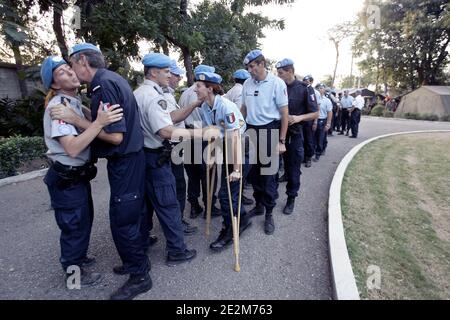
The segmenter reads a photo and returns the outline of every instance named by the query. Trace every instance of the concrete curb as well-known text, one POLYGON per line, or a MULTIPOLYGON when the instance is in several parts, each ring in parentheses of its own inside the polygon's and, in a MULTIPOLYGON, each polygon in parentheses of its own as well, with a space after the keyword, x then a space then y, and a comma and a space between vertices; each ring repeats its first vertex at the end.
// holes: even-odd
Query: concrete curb
POLYGON ((450 132, 450 130, 425 130, 423 131, 412 131, 389 134, 378 136, 365 141, 356 146, 349 152, 345 156, 340 163, 335 173, 330 187, 329 196, 328 218, 329 250, 333 290, 334 298, 338 300, 359 300, 360 298, 346 244, 341 208, 341 189, 345 173, 348 166, 358 152, 366 145, 374 141, 392 136, 409 134, 424 133, 429 133, 450 132))
POLYGON ((414 122, 420 122, 429 124, 431 123, 442 124, 446 124, 450 123, 450 122, 446 121, 440 121, 422 120, 409 119, 401 118, 393 118, 379 117, 367 115, 365 115, 361 117, 364 118, 381 120, 389 120, 393 121, 393 120, 397 121, 414 122))
POLYGON ((0 179, 0 187, 1 187, 15 183, 22 182, 37 178, 45 175, 48 169, 48 168, 44 169, 43 169, 30 172, 23 174, 5 178, 4 179, 0 179))

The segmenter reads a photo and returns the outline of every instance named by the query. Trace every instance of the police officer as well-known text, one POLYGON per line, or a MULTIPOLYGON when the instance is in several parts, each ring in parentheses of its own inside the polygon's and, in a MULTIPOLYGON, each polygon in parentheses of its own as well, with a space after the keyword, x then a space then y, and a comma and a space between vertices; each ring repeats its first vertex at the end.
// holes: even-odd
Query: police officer
MULTIPOLYGON (((247 70, 243 69, 239 69, 233 73, 233 77, 235 82, 235 85, 223 96, 240 107, 242 104, 242 94, 243 84, 247 79, 251 77, 249 72, 247 70)), ((246 205, 253 205, 254 203, 253 199, 247 198, 244 194, 242 197, 242 202, 246 205)), ((244 184, 245 186, 245 181, 244 184)))
POLYGON ((273 234, 275 229, 274 221, 272 215, 273 208, 276 206, 276 201, 278 197, 278 180, 279 158, 279 154, 283 154, 287 150, 285 145, 289 119, 288 108, 288 101, 286 84, 279 78, 270 73, 266 69, 266 62, 265 58, 260 50, 253 50, 247 54, 244 60, 244 64, 252 77, 246 80, 243 86, 241 111, 246 120, 248 129, 252 129, 256 134, 256 164, 253 164, 249 175, 254 191, 254 196, 256 203, 255 207, 251 212, 252 215, 261 215, 266 213, 264 226, 264 230, 267 235, 273 234), (270 154, 270 161, 264 164, 259 154, 264 143, 270 154), (279 140, 276 146, 272 146, 272 130, 278 130, 279 134, 279 140), (271 147, 278 148, 278 154, 273 154, 271 147), (274 171, 271 163, 275 160, 276 167, 274 171), (260 133, 266 131, 267 135, 260 133))
POLYGON ((350 94, 349 96, 349 92, 348 90, 344 90, 344 94, 340 101, 342 109, 341 126, 341 131, 338 135, 343 135, 345 131, 345 135, 347 136, 349 135, 350 125, 350 116, 349 111, 352 107, 352 106, 354 99, 350 94))
POLYGON ((96 259, 87 257, 91 229, 94 216, 90 182, 96 175, 96 167, 90 161, 90 151, 89 144, 102 132, 102 128, 122 118, 121 109, 104 111, 100 109, 96 120, 83 131, 63 121, 51 119, 50 111, 53 107, 62 103, 80 116, 84 118, 81 101, 76 97, 76 91, 81 84, 75 74, 66 61, 59 57, 51 56, 42 61, 41 76, 45 89, 49 91, 45 104, 46 108, 43 121, 45 142, 48 149, 47 156, 51 165, 44 179, 48 188, 57 224, 61 231, 60 240, 61 252, 60 261, 65 273, 70 266, 78 266, 81 270, 80 282, 82 286, 93 285, 101 280, 100 274, 86 272, 83 268, 94 263, 96 259))
MULTIPOLYGON (((127 81, 119 75, 106 69, 103 55, 97 47, 89 43, 82 43, 74 46, 70 53, 70 63, 78 78, 81 82, 90 84, 88 93, 91 97, 91 103, 92 121, 97 119, 99 105, 107 109, 109 105, 119 104, 123 109, 124 117, 118 122, 109 125, 104 128, 106 135, 104 140, 95 139, 91 145, 91 150, 94 158, 105 158, 109 161, 107 167, 111 193, 110 202, 110 222, 113 239, 123 264, 121 268, 124 273, 130 274, 128 281, 110 296, 112 300, 132 299, 138 294, 149 291, 153 285, 149 273, 150 263, 145 251, 145 238, 140 231, 141 220, 145 211, 144 195, 145 191, 145 171, 143 145, 143 135, 139 125, 140 121, 138 107, 132 91, 127 81)), ((79 117, 76 126, 84 129, 86 122, 79 117)))
POLYGON ((283 211, 284 214, 289 215, 293 213, 296 197, 297 199, 300 188, 301 164, 304 156, 303 139, 303 123, 307 121, 314 121, 319 115, 314 90, 295 78, 294 62, 290 59, 284 59, 276 64, 278 75, 286 84, 289 102, 289 127, 286 139, 286 152, 283 156, 284 160, 284 168, 287 181, 286 193, 288 197, 286 205, 283 211))
MULTIPOLYGON (((227 159, 231 159, 228 171, 232 173, 227 177, 225 167, 225 157, 222 163, 222 171, 221 184, 218 196, 221 207, 223 220, 223 227, 218 237, 214 242, 210 244, 210 249, 216 252, 220 252, 231 244, 233 240, 231 221, 230 206, 227 183, 228 179, 230 182, 230 190, 233 208, 233 213, 236 215, 238 211, 240 183, 238 179, 243 178, 247 175, 249 170, 248 159, 248 153, 242 158, 242 171, 241 173, 239 161, 235 161, 242 155, 242 141, 238 139, 239 135, 238 129, 242 135, 245 131, 245 121, 238 107, 229 100, 222 97, 223 91, 221 84, 222 80, 221 76, 215 73, 207 72, 201 72, 195 74, 196 80, 196 87, 195 91, 199 99, 204 101, 201 107, 205 126, 216 126, 220 128, 220 139, 224 138, 225 128, 230 134, 232 142, 227 144, 232 147, 228 149, 227 159)), ((240 234, 252 224, 242 203, 241 204, 240 234)))
MULTIPOLYGON (((190 152, 185 153, 185 167, 188 178, 188 201, 191 206, 190 218, 193 219, 197 218, 203 211, 204 213, 203 217, 206 218, 206 213, 200 205, 198 199, 200 196, 200 187, 201 189, 203 202, 206 208, 207 199, 206 184, 206 165, 202 161, 201 157, 195 157, 196 153, 198 155, 203 154, 203 150, 207 144, 205 141, 202 145, 202 150, 192 141, 190 152)), ((194 84, 183 92, 179 100, 179 104, 182 109, 189 107, 193 103, 197 101, 197 96, 195 92, 195 84, 194 84)), ((201 129, 203 123, 200 110, 196 108, 185 120, 186 128, 193 129, 201 129)), ((216 191, 216 182, 213 187, 212 208, 211 216, 214 217, 221 216, 221 212, 215 205, 217 199, 215 195, 216 191)), ((216 68, 201 64, 194 69, 194 75, 199 72, 214 72, 216 68)))
MULTIPOLYGON (((315 153, 314 133, 312 129, 314 120, 304 122, 303 127, 304 142, 305 158, 305 167, 308 168, 312 165, 311 161, 315 153)), ((308 75, 303 78, 303 82, 311 89, 314 91, 316 103, 319 109, 320 93, 316 90, 312 86, 314 79, 311 75, 308 75)))
MULTIPOLYGON (((166 262, 167 266, 174 266, 191 260, 196 257, 196 251, 187 249, 184 239, 183 228, 179 205, 176 193, 176 181, 171 169, 171 150, 170 141, 177 129, 180 135, 184 135, 187 130, 176 128, 173 123, 168 107, 168 102, 162 88, 168 86, 170 77, 170 69, 171 61, 168 56, 158 53, 148 53, 143 59, 145 79, 143 84, 134 92, 141 116, 141 125, 144 136, 146 176, 146 192, 156 213, 166 239, 168 252, 166 262)), ((190 130, 187 134, 192 134, 190 130)))
POLYGON ((242 92, 243 84, 247 79, 251 77, 248 71, 244 69, 239 69, 233 73, 233 77, 235 82, 235 85, 225 94, 225 98, 226 98, 237 105, 237 106, 241 106, 242 104, 242 92))
MULTIPOLYGON (((193 106, 181 110, 175 99, 174 93, 180 82, 184 73, 186 73, 180 68, 179 68, 175 60, 172 60, 170 67, 170 74, 169 85, 162 88, 168 103, 168 107, 167 109, 170 114, 175 127, 178 128, 184 129, 185 127, 184 119, 198 107, 199 103, 194 102, 193 106)), ((184 213, 186 198, 186 182, 184 172, 184 166, 182 162, 178 164, 172 162, 171 165, 173 174, 175 178, 176 182, 177 199, 179 203, 181 214, 184 234, 189 235, 197 233, 198 228, 189 224, 184 218, 184 213)), ((172 141, 172 145, 177 145, 180 141, 172 141)), ((179 157, 183 157, 182 153, 179 157)))
POLYGON ((364 98, 362 96, 362 91, 357 89, 356 93, 356 97, 352 103, 352 107, 349 111, 351 121, 350 124, 352 134, 349 138, 356 138, 358 137, 360 118, 361 120, 361 114, 363 107, 364 109, 365 102, 364 98))
POLYGON ((312 160, 316 162, 320 161, 320 156, 323 155, 326 148, 325 141, 327 133, 331 126, 332 117, 333 115, 332 111, 333 107, 331 101, 325 96, 326 92, 326 86, 323 84, 317 84, 317 90, 318 88, 320 93, 319 108, 319 118, 315 120, 313 126, 313 130, 315 133, 315 158, 312 160))

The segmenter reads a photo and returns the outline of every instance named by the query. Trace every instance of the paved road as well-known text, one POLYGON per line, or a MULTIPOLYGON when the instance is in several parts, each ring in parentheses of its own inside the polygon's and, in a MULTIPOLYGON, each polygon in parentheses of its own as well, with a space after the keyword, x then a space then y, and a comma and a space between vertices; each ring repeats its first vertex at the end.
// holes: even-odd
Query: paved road
MULTIPOLYGON (((241 273, 233 272, 233 257, 231 249, 219 254, 213 254, 208 249, 208 245, 218 233, 221 225, 220 218, 213 220, 212 236, 208 240, 203 232, 187 238, 188 247, 198 249, 198 257, 190 263, 173 268, 164 265, 164 243, 159 224, 155 224, 155 231, 160 240, 149 252, 152 263, 151 275, 154 283, 152 290, 137 299, 333 299, 328 255, 327 212, 328 190, 335 170, 339 162, 352 147, 364 140, 381 134, 413 130, 440 129, 450 129, 450 123, 438 123, 369 118, 363 117, 361 125, 361 136, 356 140, 341 136, 330 137, 327 155, 311 168, 303 170, 302 183, 304 187, 297 202, 295 215, 285 217, 281 212, 285 199, 285 184, 280 184, 280 200, 275 212, 276 231, 274 236, 266 236, 263 231, 263 217, 255 217, 252 228, 241 238, 241 273)), ((95 288, 69 291, 63 285, 63 274, 58 262, 59 250, 59 232, 49 205, 49 197, 41 178, 0 188, 0 299, 106 299, 111 292, 125 281, 126 277, 117 276, 112 273, 112 267, 121 263, 112 242, 107 211, 109 189, 105 173, 105 164, 101 163, 98 177, 93 181, 93 187, 96 215, 89 254, 96 257, 98 263, 90 269, 104 274, 105 280, 95 288)), ((201 219, 191 221, 203 230, 205 222, 201 219)))

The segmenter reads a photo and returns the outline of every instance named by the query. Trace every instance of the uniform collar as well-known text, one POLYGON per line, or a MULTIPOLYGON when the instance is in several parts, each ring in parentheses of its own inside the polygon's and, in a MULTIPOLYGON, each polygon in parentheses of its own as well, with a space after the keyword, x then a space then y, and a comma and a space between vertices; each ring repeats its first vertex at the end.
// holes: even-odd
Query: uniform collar
POLYGON ((204 102, 207 107, 207 108, 210 113, 217 110, 218 107, 221 101, 221 99, 220 95, 216 95, 214 101, 212 108, 210 108, 210 106, 205 102, 204 102))
POLYGON ((106 69, 100 68, 102 69, 97 69, 97 70, 90 84, 88 94, 92 94, 94 92, 99 88, 100 88, 100 81, 103 74, 105 73, 106 69))
POLYGON ((265 79, 259 81, 253 78, 253 82, 256 84, 258 84, 266 82, 270 81, 269 80, 269 76, 270 78, 271 74, 270 72, 266 70, 266 75, 265 79))
POLYGON ((155 82, 151 80, 147 79, 145 79, 143 85, 145 85, 153 87, 159 94, 163 94, 164 92, 162 88, 155 82))

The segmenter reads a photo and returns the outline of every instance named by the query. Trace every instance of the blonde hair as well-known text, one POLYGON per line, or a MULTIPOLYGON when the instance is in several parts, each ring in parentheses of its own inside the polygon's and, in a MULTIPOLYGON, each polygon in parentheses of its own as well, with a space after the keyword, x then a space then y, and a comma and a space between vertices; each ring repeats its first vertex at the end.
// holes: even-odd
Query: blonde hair
POLYGON ((45 98, 44 106, 45 108, 49 105, 48 104, 52 98, 56 96, 57 94, 55 90, 51 88, 48 92, 45 98))

